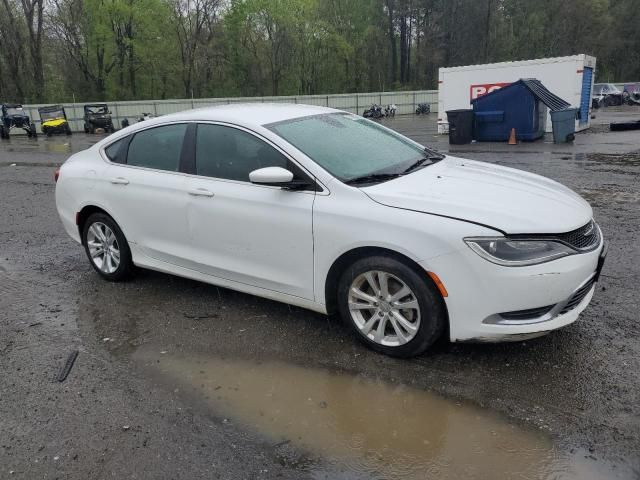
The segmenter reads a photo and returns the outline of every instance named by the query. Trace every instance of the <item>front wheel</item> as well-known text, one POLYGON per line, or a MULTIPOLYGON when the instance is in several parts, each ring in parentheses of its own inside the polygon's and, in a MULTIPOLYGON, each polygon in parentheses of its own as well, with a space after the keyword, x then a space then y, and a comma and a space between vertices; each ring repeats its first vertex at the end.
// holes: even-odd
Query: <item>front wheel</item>
POLYGON ((391 257, 377 256, 358 260, 343 273, 338 284, 338 305, 341 316, 360 340, 376 351, 396 357, 409 357, 421 354, 441 336, 446 324, 446 309, 443 300, 434 284, 427 274, 391 257))
POLYGON ((82 239, 88 259, 95 270, 104 278, 111 281, 121 281, 130 276, 133 270, 133 265, 130 251, 127 240, 119 227, 111 217, 102 213, 94 213, 85 222, 82 239))

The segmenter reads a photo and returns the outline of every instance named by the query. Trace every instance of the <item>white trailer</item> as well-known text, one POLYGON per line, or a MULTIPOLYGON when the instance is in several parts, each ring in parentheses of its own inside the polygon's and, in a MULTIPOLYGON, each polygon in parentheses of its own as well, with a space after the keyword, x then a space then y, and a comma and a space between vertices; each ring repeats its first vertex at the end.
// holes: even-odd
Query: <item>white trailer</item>
MULTIPOLYGON (((448 124, 446 111, 457 109, 469 109, 471 100, 523 78, 534 78, 540 80, 547 89, 580 110, 580 118, 576 122, 576 132, 590 127, 590 109, 596 58, 583 54, 572 56, 456 67, 439 68, 438 109, 438 133, 448 133, 448 124)), ((551 132, 552 124, 549 116, 546 123, 546 131, 551 132)))

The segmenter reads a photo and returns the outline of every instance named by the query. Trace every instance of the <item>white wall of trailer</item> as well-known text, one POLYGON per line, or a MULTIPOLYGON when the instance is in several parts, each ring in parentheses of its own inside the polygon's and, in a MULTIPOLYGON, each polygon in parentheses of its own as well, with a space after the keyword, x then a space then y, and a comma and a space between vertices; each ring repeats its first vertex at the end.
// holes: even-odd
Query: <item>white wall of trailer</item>
MULTIPOLYGON (((468 66, 439 68, 438 113, 439 130, 442 134, 448 127, 446 112, 448 110, 472 108, 470 102, 472 98, 523 78, 535 78, 541 81, 550 91, 571 104, 572 107, 580 108, 583 97, 583 77, 586 69, 590 69, 593 75, 586 92, 590 109, 593 81, 595 76, 596 58, 582 54, 572 56, 468 66)), ((576 132, 590 127, 590 115, 587 115, 586 122, 576 121, 576 132)), ((548 116, 546 130, 550 133, 552 126, 550 118, 548 116)))

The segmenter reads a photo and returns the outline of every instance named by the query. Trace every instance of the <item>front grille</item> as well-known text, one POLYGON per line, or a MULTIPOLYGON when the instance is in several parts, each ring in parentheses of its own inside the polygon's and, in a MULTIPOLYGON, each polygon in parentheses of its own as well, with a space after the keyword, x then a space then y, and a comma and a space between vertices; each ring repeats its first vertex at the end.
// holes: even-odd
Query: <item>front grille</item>
POLYGON ((510 235, 509 238, 516 240, 522 239, 531 240, 553 240, 562 242, 569 245, 582 253, 594 250, 599 246, 601 238, 600 231, 596 223, 592 220, 584 226, 570 232, 555 234, 520 234, 510 235))
POLYGON ((584 285, 573 294, 565 305, 562 309, 559 314, 562 315, 570 311, 579 305, 589 292, 593 286, 595 282, 595 275, 584 285))
POLYGON ((573 231, 562 234, 552 235, 557 239, 566 243, 579 250, 588 250, 596 247, 599 245, 600 239, 599 229, 596 223, 592 219, 588 224, 573 231))

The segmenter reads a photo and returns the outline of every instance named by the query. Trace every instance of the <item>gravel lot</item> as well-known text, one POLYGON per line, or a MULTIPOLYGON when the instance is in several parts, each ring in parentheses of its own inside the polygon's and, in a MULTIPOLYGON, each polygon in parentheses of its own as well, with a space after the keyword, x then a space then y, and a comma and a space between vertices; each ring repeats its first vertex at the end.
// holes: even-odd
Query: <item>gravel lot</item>
MULTIPOLYGON (((329 417, 337 422, 331 429, 297 430, 312 415, 325 415, 372 397, 387 406, 382 415, 400 422, 412 417, 414 425, 402 426, 413 436, 417 424, 436 420, 412 416, 415 411, 394 411, 394 402, 407 391, 424 407, 448 413, 448 438, 462 440, 482 430, 511 431, 517 452, 543 452, 549 468, 532 470, 540 478, 640 478, 640 241, 640 135, 636 132, 609 132, 604 125, 610 120, 638 117, 639 109, 621 108, 599 113, 591 132, 578 134, 573 146, 539 142, 514 146, 475 143, 450 149, 451 154, 519 168, 553 178, 573 188, 593 204, 595 216, 610 244, 609 255, 592 304, 575 324, 547 336, 523 343, 488 345, 439 343, 428 355, 412 360, 395 360, 372 353, 354 341, 336 319, 216 287, 143 270, 130 282, 115 285, 100 280, 90 267, 82 249, 66 236, 55 211, 53 167, 100 138, 82 134, 33 140, 16 136, 0 143, 0 418, 0 478, 32 479, 176 478, 417 478, 414 471, 386 469, 384 437, 394 438, 393 422, 382 422, 368 434, 372 440, 367 451, 354 447, 356 461, 328 446, 342 428, 354 440, 358 425, 346 427, 354 414, 329 417), (280 399, 262 403, 271 422, 262 422, 255 398, 265 394, 264 376, 288 393, 280 399), (80 352, 66 382, 55 380, 70 352, 80 352), (308 395, 314 409, 297 411, 290 398, 308 395), (315 387, 322 382, 337 386, 330 399, 316 397, 328 393, 315 387), (454 431, 462 418, 483 420, 465 430, 454 431), (282 409, 290 411, 287 425, 273 420, 282 409), (563 459, 558 468, 551 457, 563 459)), ((449 152, 445 138, 434 135, 435 117, 402 116, 383 122, 404 134, 449 152)), ((491 458, 495 472, 513 472, 506 446, 501 456, 486 441, 482 455, 469 455, 467 474, 477 472, 476 478, 490 478, 479 457, 491 458)), ((439 464, 426 478, 455 478, 457 458, 445 448, 415 462, 425 468, 439 464)))

